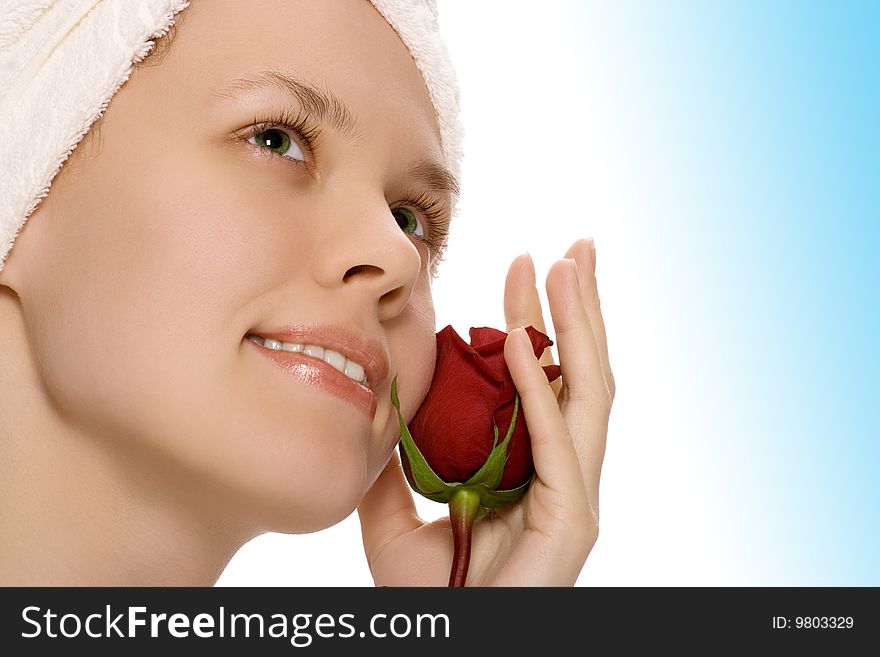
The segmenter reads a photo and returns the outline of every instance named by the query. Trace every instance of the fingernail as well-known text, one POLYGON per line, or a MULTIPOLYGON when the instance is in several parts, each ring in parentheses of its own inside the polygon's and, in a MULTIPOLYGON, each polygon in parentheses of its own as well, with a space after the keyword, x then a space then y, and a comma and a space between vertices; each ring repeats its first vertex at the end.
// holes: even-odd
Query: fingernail
POLYGON ((515 341, 523 339, 520 337, 518 337, 520 333, 525 333, 524 327, 517 327, 512 329, 508 333, 508 338, 511 338, 515 341))
POLYGON ((520 341, 521 348, 526 350, 534 356, 534 348, 530 339, 527 332, 524 327, 518 327, 511 332, 518 335, 513 339, 520 341))
POLYGON ((596 267, 596 252, 594 239, 592 237, 589 239, 590 245, 590 251, 591 255, 592 269, 593 273, 595 273, 596 267))
POLYGON ((536 276, 535 267, 534 262, 530 253, 530 252, 526 251, 525 254, 528 260, 528 265, 531 276, 534 283, 536 276))
POLYGON ((569 262, 571 266, 571 270, 572 270, 575 281, 579 289, 581 288, 581 285, 579 273, 576 260, 573 258, 564 258, 569 262))

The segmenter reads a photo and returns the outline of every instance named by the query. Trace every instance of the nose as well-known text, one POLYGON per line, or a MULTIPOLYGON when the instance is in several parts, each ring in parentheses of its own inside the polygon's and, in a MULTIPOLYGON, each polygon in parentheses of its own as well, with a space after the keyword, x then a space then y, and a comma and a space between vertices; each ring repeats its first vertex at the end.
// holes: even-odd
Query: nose
POLYGON ((362 303, 365 298, 378 305, 379 319, 385 321, 399 315, 408 303, 424 265, 423 256, 411 237, 402 230, 381 194, 347 194, 345 199, 336 199, 336 203, 329 202, 327 220, 322 222, 312 260, 313 276, 320 285, 329 289, 339 289, 353 297, 352 303, 362 303))

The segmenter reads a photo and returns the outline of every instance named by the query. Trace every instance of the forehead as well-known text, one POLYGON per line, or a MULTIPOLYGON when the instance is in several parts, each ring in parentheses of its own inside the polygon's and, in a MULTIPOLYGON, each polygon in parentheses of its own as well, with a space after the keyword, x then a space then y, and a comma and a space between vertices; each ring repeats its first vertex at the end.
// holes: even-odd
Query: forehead
POLYGON ((330 91, 343 102, 358 121, 374 128, 391 127, 405 131, 423 147, 439 153, 439 133, 433 108, 423 79, 407 49, 395 32, 368 0, 221 0, 194 0, 182 16, 170 56, 163 66, 169 76, 176 76, 189 97, 202 93, 206 103, 216 103, 219 98, 233 94, 248 95, 257 91, 235 81, 258 78, 267 70, 273 70, 330 91))

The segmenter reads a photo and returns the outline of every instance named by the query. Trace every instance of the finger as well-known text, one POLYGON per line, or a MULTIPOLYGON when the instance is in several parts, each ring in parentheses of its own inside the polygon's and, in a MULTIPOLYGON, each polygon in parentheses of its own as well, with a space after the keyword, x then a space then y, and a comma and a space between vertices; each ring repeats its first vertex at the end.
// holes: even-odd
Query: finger
POLYGON ((370 563, 386 544, 401 534, 414 530, 423 524, 418 515, 415 503, 404 475, 397 452, 395 451, 380 476, 364 497, 358 507, 358 512, 365 552, 370 563))
POLYGON ((522 327, 510 331, 505 343, 504 354, 513 381, 521 400, 522 411, 528 425, 536 474, 544 485, 561 493, 569 492, 583 486, 577 458, 568 428, 560 410, 558 401, 534 352, 528 335, 522 327))
POLYGON ((547 290, 554 327, 556 332, 563 382, 560 404, 576 450, 587 490, 593 501, 597 500, 599 479, 604 458, 608 421, 612 401, 604 379, 599 351, 586 310, 581 300, 576 262, 570 258, 555 262, 547 276, 547 290))
MULTIPOLYGON (((504 310, 507 332, 520 327, 531 326, 548 336, 546 328, 541 303, 536 285, 536 278, 534 264, 530 255, 526 253, 515 258, 510 267, 506 278, 504 296, 504 310)), ((555 364, 552 351, 548 348, 540 356, 539 361, 542 366, 555 364)), ((554 393, 558 395, 563 383, 558 379, 551 384, 554 393)))
POLYGON ((603 373, 613 401, 616 391, 616 387, 612 370, 610 366, 605 324, 602 313, 595 272, 595 245, 593 240, 589 238, 576 241, 566 252, 566 257, 576 259, 582 299, 588 315, 598 347, 603 373))

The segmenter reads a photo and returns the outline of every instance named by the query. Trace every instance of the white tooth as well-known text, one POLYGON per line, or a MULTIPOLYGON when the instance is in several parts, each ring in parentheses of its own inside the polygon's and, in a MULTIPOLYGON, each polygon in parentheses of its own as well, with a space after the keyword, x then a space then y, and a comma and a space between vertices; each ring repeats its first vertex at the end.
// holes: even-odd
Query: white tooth
POLYGON ((323 360, 341 372, 345 372, 346 357, 335 351, 329 349, 325 349, 323 360))
POLYGON ((344 373, 357 382, 362 383, 365 377, 365 372, 363 367, 359 364, 350 360, 346 360, 344 373))
POLYGON ((349 360, 339 352, 319 346, 300 343, 290 343, 252 335, 247 338, 266 348, 296 353, 300 353, 323 360, 358 383, 367 386, 367 378, 363 366, 353 361, 349 360))
POLYGON ((304 355, 312 356, 323 360, 324 352, 324 348, 320 346, 312 345, 305 345, 303 351, 304 355))

